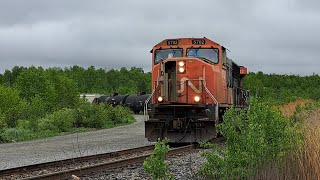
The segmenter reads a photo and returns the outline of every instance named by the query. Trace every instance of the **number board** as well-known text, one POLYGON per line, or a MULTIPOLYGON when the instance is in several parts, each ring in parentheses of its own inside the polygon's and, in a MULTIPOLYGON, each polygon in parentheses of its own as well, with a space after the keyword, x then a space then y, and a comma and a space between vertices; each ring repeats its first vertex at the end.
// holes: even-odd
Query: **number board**
POLYGON ((178 40, 168 40, 167 43, 167 45, 171 46, 174 45, 178 45, 178 40))
POLYGON ((205 44, 205 40, 203 39, 193 39, 192 42, 192 44, 197 45, 204 45, 205 44))

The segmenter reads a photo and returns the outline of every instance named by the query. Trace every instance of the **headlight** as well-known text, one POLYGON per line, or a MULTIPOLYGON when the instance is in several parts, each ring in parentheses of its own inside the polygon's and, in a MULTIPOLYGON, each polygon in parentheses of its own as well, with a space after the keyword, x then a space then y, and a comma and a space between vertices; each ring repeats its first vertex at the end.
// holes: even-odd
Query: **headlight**
POLYGON ((180 67, 184 66, 184 62, 182 61, 181 60, 178 64, 180 65, 178 66, 182 66, 180 67))
POLYGON ((182 73, 186 70, 182 67, 180 67, 179 70, 180 73, 182 73))
POLYGON ((159 103, 160 102, 164 101, 163 100, 163 99, 160 95, 158 98, 159 103))
POLYGON ((195 102, 199 102, 200 101, 200 97, 199 96, 195 96, 194 98, 195 102))

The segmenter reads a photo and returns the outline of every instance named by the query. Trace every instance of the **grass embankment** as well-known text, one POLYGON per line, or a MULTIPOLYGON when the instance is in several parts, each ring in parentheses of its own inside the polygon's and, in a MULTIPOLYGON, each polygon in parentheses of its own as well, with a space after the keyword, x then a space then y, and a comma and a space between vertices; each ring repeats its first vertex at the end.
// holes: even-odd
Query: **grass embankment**
POLYGON ((0 142, 10 142, 30 140, 43 138, 73 133, 78 132, 90 131, 100 129, 110 128, 118 126, 130 124, 136 121, 135 120, 131 112, 128 108, 119 106, 114 107, 107 105, 93 105, 89 103, 82 102, 80 106, 74 109, 66 108, 56 111, 51 114, 49 114, 42 118, 26 119, 18 120, 16 127, 7 127, 6 123, 4 118, 0 116, 0 132, 0 142))
MULTIPOLYGON (((320 179, 320 111, 319 104, 314 103, 309 105, 310 101, 303 101, 291 103, 291 105, 298 104, 307 105, 303 108, 299 110, 301 111, 290 117, 297 121, 303 134, 303 142, 301 147, 297 147, 283 162, 280 167, 270 166, 262 170, 259 175, 259 179, 310 179, 320 179)), ((286 109, 289 113, 288 107, 283 106, 282 108, 286 109)))

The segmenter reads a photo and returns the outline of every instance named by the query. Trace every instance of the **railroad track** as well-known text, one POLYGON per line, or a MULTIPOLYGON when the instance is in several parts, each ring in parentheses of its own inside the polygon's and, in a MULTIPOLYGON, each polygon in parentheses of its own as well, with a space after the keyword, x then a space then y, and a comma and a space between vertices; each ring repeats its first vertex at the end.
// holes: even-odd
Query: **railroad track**
MULTIPOLYGON (((63 160, 20 167, 2 170, 0 172, 0 179, 22 179, 26 180, 37 179, 70 179, 72 175, 80 176, 90 174, 96 172, 100 172, 104 170, 108 170, 121 167, 132 164, 137 163, 143 162, 146 158, 152 154, 154 147, 153 145, 142 147, 108 153, 101 154, 81 157, 70 159, 63 160)), ((170 149, 167 155, 173 155, 193 150, 196 147, 193 145, 187 145, 181 147, 170 149)))

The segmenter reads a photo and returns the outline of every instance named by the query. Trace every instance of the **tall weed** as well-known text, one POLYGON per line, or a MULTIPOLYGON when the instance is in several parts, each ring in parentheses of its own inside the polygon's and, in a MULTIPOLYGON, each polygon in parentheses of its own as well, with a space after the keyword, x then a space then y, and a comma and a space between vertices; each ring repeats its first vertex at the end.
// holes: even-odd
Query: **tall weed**
POLYGON ((152 178, 156 180, 165 179, 171 179, 173 178, 171 174, 169 172, 168 166, 166 162, 166 155, 170 149, 168 143, 168 139, 160 140, 159 138, 157 142, 155 145, 154 153, 149 157, 145 160, 143 165, 145 170, 152 178))

